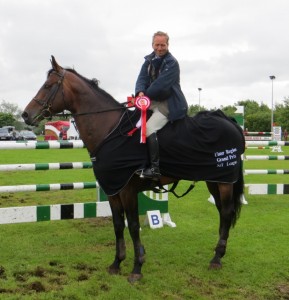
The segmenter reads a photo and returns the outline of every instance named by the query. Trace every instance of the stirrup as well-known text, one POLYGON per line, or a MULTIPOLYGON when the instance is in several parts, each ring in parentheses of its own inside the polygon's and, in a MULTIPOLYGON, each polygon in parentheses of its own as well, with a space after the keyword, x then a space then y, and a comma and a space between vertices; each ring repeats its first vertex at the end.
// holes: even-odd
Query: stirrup
POLYGON ((141 170, 140 174, 140 178, 145 178, 154 180, 158 181, 161 176, 162 175, 158 172, 153 172, 154 168, 146 168, 148 169, 141 170), (145 174, 145 172, 150 172, 150 174, 145 174))

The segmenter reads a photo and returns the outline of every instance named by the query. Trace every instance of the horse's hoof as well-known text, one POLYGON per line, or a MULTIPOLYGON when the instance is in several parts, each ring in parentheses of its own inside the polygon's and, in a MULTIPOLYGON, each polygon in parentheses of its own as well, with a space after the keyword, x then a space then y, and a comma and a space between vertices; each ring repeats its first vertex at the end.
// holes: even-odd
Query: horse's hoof
POLYGON ((211 270, 217 270, 222 268, 222 264, 220 263, 210 263, 209 268, 211 270))
POLYGON ((109 266, 108 269, 108 273, 112 275, 119 275, 120 273, 120 269, 119 268, 115 268, 111 266, 109 266))
POLYGON ((134 283, 142 279, 143 275, 141 274, 133 274, 133 273, 128 277, 128 281, 131 283, 134 283))

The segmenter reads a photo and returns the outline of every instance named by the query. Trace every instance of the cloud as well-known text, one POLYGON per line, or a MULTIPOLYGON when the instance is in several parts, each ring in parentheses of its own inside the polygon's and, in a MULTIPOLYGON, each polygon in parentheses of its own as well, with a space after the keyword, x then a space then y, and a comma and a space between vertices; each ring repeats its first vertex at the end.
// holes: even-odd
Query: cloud
POLYGON ((121 102, 134 91, 134 84, 145 55, 151 52, 151 36, 157 30, 167 31, 170 36, 170 50, 180 63, 182 88, 190 104, 198 104, 198 87, 202 87, 202 103, 208 107, 231 105, 240 100, 251 99, 270 104, 271 83, 268 75, 275 75, 275 101, 280 101, 289 94, 288 54, 289 38, 286 31, 289 23, 286 13, 289 7, 289 2, 282 0, 254 0, 225 0, 213 1, 181 0, 177 2, 173 0, 148 1, 141 3, 134 0, 109 0, 103 1, 57 0, 0 0, 0 100, 16 103, 23 109, 45 80, 46 73, 50 68, 50 57, 52 53, 63 67, 73 67, 81 74, 89 78, 98 78, 103 88, 121 102))

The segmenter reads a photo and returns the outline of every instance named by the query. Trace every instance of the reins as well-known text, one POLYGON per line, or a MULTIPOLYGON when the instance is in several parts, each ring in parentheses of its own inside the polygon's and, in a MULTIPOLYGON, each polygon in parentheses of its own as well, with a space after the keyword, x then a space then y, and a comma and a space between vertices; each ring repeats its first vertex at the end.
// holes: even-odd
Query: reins
POLYGON ((129 104, 127 103, 129 102, 123 102, 119 104, 122 106, 120 107, 112 108, 108 109, 98 110, 99 111, 94 111, 79 113, 69 113, 53 114, 53 116, 62 116, 68 118, 66 117, 73 116, 71 117, 80 116, 94 114, 103 113, 113 111, 127 109, 129 104))
POLYGON ((171 193, 178 199, 183 197, 188 194, 191 190, 193 190, 195 186, 195 182, 192 182, 187 189, 183 194, 179 195, 175 192, 175 190, 178 185, 179 181, 177 181, 172 184, 171 188, 167 189, 162 185, 157 186, 152 188, 152 191, 156 193, 171 193))

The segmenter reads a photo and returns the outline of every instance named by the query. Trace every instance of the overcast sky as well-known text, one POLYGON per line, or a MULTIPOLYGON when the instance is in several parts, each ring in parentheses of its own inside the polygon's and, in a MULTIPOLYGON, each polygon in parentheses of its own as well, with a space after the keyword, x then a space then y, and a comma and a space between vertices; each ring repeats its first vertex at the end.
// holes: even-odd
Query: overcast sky
POLYGON ((125 101, 127 96, 133 93, 136 79, 143 61, 143 57, 152 51, 151 40, 153 33, 159 30, 167 32, 170 37, 170 51, 178 59, 181 70, 181 86, 189 104, 199 104, 199 88, 203 88, 200 94, 201 105, 210 108, 233 105, 240 100, 252 100, 265 103, 271 108, 272 98, 272 82, 269 78, 270 74, 276 76, 273 85, 274 91, 273 95, 274 103, 282 103, 285 97, 289 97, 289 16, 289 0, 144 0, 0 0, 0 100, 17 104, 22 109, 31 100, 45 80, 47 72, 50 68, 50 56, 54 55, 59 64, 65 67, 72 67, 86 77, 100 79, 100 86, 120 102, 125 101))

